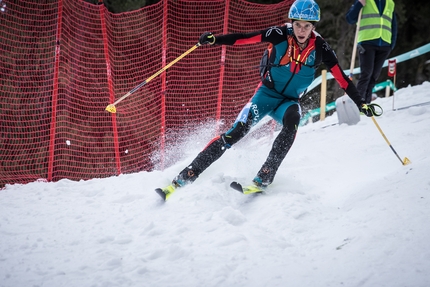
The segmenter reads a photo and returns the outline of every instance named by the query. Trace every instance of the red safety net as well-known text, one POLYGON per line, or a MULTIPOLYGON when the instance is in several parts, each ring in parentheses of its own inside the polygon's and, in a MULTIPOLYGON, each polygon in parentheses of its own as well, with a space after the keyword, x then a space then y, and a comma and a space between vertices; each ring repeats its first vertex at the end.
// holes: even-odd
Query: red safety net
POLYGON ((24 0, 1 0, 0 11, 0 186, 13 183, 25 183, 39 179, 55 181, 65 178, 75 180, 95 178, 156 169, 166 164, 162 156, 153 157, 155 153, 161 154, 184 133, 192 132, 196 126, 207 121, 222 122, 225 126, 214 125, 214 134, 230 126, 243 105, 249 100, 259 82, 258 66, 260 58, 267 44, 239 46, 201 46, 158 76, 152 79, 116 105, 117 113, 108 113, 105 107, 129 92, 196 44, 200 35, 207 30, 215 34, 253 31, 286 22, 288 10, 293 0, 287 0, 277 4, 263 5, 240 0, 165 0, 132 12, 112 14, 102 5, 95 5, 79 0, 52 0, 48 1, 24 0))

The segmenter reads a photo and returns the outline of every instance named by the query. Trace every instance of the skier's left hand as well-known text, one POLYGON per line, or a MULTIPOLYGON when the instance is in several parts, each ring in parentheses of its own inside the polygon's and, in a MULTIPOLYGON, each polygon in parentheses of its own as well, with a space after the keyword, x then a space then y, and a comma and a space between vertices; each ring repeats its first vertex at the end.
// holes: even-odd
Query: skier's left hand
POLYGON ((360 107, 360 112, 368 117, 377 116, 381 116, 383 112, 383 108, 376 104, 362 104, 361 109, 360 107), (377 111, 376 109, 377 108, 381 111, 377 111))

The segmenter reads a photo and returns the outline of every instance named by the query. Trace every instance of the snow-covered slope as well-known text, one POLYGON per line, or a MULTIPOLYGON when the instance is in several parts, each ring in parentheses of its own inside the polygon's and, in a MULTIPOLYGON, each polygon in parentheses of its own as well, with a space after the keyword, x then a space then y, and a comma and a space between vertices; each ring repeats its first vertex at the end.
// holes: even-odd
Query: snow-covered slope
POLYGON ((357 126, 337 125, 336 113, 324 121, 302 127, 273 184, 266 194, 254 197, 241 194, 227 187, 233 179, 246 183, 253 178, 263 162, 271 146, 270 138, 253 139, 249 137, 231 149, 193 184, 177 191, 167 203, 162 203, 153 189, 167 184, 206 144, 206 139, 188 146, 180 162, 165 170, 78 182, 64 180, 54 183, 36 182, 24 185, 9 185, 0 192, 0 287, 47 286, 51 287, 114 286, 148 286, 152 287, 183 286, 261 287, 288 286, 352 286, 423 287, 430 286, 430 224, 430 105, 412 106, 417 104, 430 102, 430 82, 421 85, 398 90, 395 97, 396 112, 392 110, 393 97, 376 100, 386 111, 377 121, 401 159, 407 157, 412 164, 403 166, 371 120, 363 116, 357 126))

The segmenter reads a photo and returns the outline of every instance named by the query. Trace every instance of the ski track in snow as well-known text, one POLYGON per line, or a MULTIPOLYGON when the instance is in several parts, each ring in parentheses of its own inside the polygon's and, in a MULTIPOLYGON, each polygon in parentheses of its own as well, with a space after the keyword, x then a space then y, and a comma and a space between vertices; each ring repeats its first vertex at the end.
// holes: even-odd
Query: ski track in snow
MULTIPOLYGON (((295 143, 283 163, 270 189, 264 195, 246 196, 229 188, 230 181, 248 182, 254 177, 270 149, 273 139, 248 137, 228 151, 193 184, 178 191, 164 204, 152 189, 167 184, 196 154, 204 145, 203 140, 188 148, 180 161, 163 171, 146 172, 78 182, 65 179, 54 183, 35 182, 24 185, 7 185, 0 193, 0 287, 40 286, 59 287, 155 286, 159 287, 194 286, 270 287, 277 286, 404 286, 423 287, 430 286, 430 249, 429 245, 430 187, 430 104, 392 111, 392 98, 381 98, 376 101, 384 108, 384 115, 376 119, 400 158, 408 157, 413 163, 403 166, 369 118, 363 116, 356 126, 338 125, 336 114, 326 119, 300 128, 295 143)), ((399 108, 430 101, 429 82, 418 86, 401 89, 395 93, 395 106, 399 108)))

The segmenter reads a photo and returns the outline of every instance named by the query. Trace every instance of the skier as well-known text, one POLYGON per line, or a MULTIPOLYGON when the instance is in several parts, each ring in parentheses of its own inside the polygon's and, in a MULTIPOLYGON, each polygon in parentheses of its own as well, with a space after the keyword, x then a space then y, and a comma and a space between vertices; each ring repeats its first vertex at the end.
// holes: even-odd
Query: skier
POLYGON ((339 84, 352 99, 360 110, 366 112, 367 106, 362 107, 362 102, 357 90, 351 81, 344 73, 339 65, 335 54, 327 42, 316 32, 314 24, 320 20, 320 8, 314 0, 297 0, 292 5, 289 11, 291 22, 283 26, 271 27, 265 30, 248 33, 239 33, 220 35, 216 36, 209 32, 203 33, 199 39, 200 44, 219 45, 240 45, 264 42, 271 43, 271 54, 266 56, 262 61, 262 81, 250 101, 245 105, 232 126, 228 131, 212 139, 190 164, 183 169, 173 180, 172 184, 163 189, 155 189, 166 200, 178 188, 194 182, 202 172, 223 155, 225 151, 241 139, 264 117, 269 115, 283 126, 275 140, 267 158, 250 186, 244 188, 243 192, 247 194, 262 191, 273 182, 277 170, 294 142, 301 116, 301 108, 299 104, 299 100, 313 80, 317 68, 321 62, 325 64, 339 84))

